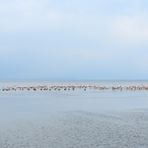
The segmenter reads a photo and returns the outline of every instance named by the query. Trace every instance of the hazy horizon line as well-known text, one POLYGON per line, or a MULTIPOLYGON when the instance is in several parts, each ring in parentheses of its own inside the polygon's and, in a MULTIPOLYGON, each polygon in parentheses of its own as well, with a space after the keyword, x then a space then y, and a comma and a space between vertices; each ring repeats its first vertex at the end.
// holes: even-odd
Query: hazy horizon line
POLYGON ((130 82, 137 81, 148 81, 148 79, 93 79, 95 80, 91 79, 84 79, 86 80, 82 79, 64 79, 66 80, 62 79, 64 80, 60 79, 50 80, 51 79, 47 80, 42 79, 40 80, 41 79, 37 80, 33 79, 35 80, 31 79, 33 80, 26 79, 22 80, 0 80, 0 83, 7 82, 95 82, 93 81, 98 82, 96 81, 101 82, 105 81, 103 82, 107 81, 106 82, 112 81, 116 82, 114 81, 123 82, 123 81, 125 82, 129 81, 128 82, 132 81, 130 82))

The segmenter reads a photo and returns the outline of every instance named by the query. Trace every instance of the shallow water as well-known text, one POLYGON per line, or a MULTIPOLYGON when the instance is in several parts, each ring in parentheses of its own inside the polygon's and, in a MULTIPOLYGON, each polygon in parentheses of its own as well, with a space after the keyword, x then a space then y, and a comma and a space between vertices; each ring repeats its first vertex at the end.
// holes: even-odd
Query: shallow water
MULTIPOLYGON (((147 109, 148 107, 148 92, 146 91, 122 91, 124 92, 118 91, 97 91, 91 90, 85 91, 81 90, 75 90, 77 91, 72 91, 50 92, 1 92, 0 97, 0 114, 1 120, 20 118, 30 118, 35 117, 46 116, 51 113, 57 112, 74 111, 85 111, 93 112, 116 111, 126 111, 136 109, 147 109)), ((114 83, 108 82, 100 82, 101 85, 109 85, 114 84, 118 85, 120 84, 124 85, 131 82, 112 82, 114 83)), ((22 83, 1 83, 1 86, 5 86, 22 85, 22 83)), ((143 84, 144 82, 139 81, 141 82, 132 82, 132 84, 143 84)), ((23 83, 23 85, 30 85, 27 83, 23 83)), ((97 82, 92 82, 95 83, 99 83, 97 82)))
MULTIPOLYGON (((87 91, 77 90, 75 91, 47 92, 1 92, 0 97, 0 148, 71 148, 77 147, 78 148, 148 148, 148 91, 134 91, 136 92, 128 91, 93 91, 95 90, 87 91)), ((13 85, 15 83, 6 83, 2 86, 13 85)), ((112 85, 111 81, 108 85, 112 85)), ((21 85, 17 83, 14 85, 21 85)))

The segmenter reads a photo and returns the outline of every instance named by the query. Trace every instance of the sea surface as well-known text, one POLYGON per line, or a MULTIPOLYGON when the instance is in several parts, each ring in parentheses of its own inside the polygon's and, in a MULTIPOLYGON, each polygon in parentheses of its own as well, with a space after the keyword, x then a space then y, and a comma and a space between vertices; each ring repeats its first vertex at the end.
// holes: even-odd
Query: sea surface
POLYGON ((78 89, 74 91, 26 91, 2 91, 2 88, 17 86, 26 86, 70 84, 81 84, 85 85, 89 84, 105 86, 134 85, 148 85, 147 81, 107 81, 90 81, 85 82, 22 82, 1 82, 0 85, 0 148, 148 148, 148 91, 115 91, 109 90, 105 91, 95 90, 88 90, 78 89))
MULTIPOLYGON (((63 112, 70 111, 78 111, 99 112, 120 111, 124 111, 136 109, 148 109, 148 91, 103 91, 89 90, 85 91, 81 90, 77 90, 73 91, 64 91, 30 92, 25 91, 25 92, 20 91, 14 92, 15 91, 5 92, 0 91, 0 114, 1 120, 20 118, 30 118, 44 116, 48 116, 49 113, 63 112)), ((22 86, 45 85, 54 85, 71 83, 76 84, 98 84, 103 86, 134 85, 147 85, 148 83, 147 81, 93 81, 89 82, 52 82, 22 82, 1 82, 0 85, 1 88, 9 86, 22 86)))

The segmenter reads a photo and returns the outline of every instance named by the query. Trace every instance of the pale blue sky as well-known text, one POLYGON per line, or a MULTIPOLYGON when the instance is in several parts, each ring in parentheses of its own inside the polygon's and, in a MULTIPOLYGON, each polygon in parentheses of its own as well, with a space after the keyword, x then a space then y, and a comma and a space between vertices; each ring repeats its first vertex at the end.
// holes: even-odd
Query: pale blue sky
POLYGON ((148 0, 0 0, 0 79, 3 80, 73 80, 118 79, 148 79, 148 0))

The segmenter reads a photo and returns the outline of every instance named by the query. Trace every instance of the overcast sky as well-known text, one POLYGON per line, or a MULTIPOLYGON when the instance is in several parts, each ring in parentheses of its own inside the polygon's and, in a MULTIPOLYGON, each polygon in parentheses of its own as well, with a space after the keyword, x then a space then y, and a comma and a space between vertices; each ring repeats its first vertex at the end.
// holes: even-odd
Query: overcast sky
POLYGON ((148 0, 0 0, 0 80, 78 80, 129 79, 148 79, 148 0))

